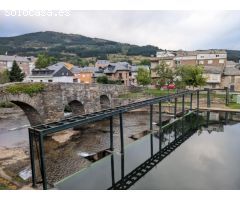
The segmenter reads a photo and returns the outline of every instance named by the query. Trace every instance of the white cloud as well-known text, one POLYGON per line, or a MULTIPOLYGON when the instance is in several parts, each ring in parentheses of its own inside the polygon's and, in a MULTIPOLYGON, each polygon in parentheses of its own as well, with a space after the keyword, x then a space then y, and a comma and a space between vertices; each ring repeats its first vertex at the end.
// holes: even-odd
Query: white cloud
POLYGON ((76 11, 72 11, 71 16, 67 17, 0 17, 0 25, 4 24, 2 33, 11 35, 16 33, 20 33, 49 30, 70 33, 82 34, 91 37, 97 37, 122 42, 141 45, 145 45, 150 44, 158 46, 165 49, 194 49, 217 48, 240 49, 240 43, 238 40, 240 24, 240 12, 236 11, 76 11), (16 26, 16 30, 8 28, 12 22, 16 26))

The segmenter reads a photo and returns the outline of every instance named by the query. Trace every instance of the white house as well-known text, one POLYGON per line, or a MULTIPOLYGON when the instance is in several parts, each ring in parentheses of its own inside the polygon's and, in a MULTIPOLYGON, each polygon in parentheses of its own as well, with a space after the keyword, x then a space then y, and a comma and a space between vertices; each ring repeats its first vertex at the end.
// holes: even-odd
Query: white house
POLYGON ((74 74, 66 67, 65 63, 61 62, 60 62, 43 69, 33 69, 31 75, 27 77, 27 82, 73 82, 74 74))

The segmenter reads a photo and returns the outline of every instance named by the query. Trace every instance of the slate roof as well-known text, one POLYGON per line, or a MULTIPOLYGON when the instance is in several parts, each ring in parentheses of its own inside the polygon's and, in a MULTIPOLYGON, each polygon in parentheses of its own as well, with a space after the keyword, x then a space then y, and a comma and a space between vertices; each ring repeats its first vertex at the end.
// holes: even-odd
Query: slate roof
POLYGON ((204 66, 204 72, 210 74, 222 74, 223 72, 223 67, 215 66, 204 66))
POLYGON ((106 60, 97 60, 96 65, 98 64, 102 65, 106 65, 110 64, 110 61, 106 60))
POLYGON ((240 64, 238 64, 233 67, 226 67, 224 71, 224 75, 231 75, 231 76, 235 75, 239 76, 240 74, 240 64))
POLYGON ((130 64, 126 62, 119 62, 117 63, 110 63, 106 68, 104 71, 105 74, 117 73, 115 72, 119 71, 130 71, 130 64))
POLYGON ((81 72, 93 72, 93 73, 100 70, 99 69, 98 67, 86 67, 88 66, 84 67, 79 67, 75 66, 73 67, 72 67, 71 71, 75 74, 77 74, 81 72))
POLYGON ((37 59, 34 57, 28 57, 14 56, 4 55, 0 55, 0 60, 3 61, 8 61, 13 62, 14 60, 18 62, 33 62, 37 59))
POLYGON ((73 73, 66 67, 64 62, 59 62, 55 64, 47 67, 44 69, 33 69, 32 72, 32 76, 40 76, 38 75, 45 76, 50 76, 48 75, 52 76, 57 75, 58 77, 57 73, 62 69, 65 68, 65 71, 69 71, 68 76, 73 76, 73 73))

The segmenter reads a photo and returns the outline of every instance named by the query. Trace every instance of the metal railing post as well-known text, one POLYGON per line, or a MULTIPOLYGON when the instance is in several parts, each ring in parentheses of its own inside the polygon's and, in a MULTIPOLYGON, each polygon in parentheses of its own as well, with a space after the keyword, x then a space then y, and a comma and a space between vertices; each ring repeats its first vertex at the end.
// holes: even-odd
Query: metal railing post
POLYGON ((192 111, 192 105, 193 93, 191 91, 190 98, 190 111, 192 111))
POLYGON ((197 110, 199 110, 199 89, 197 92, 197 110))
POLYGON ((183 93, 182 98, 182 115, 186 114, 185 113, 185 95, 183 93))
POLYGON ((123 128, 123 116, 122 115, 124 114, 120 113, 119 115, 120 123, 120 135, 121 149, 120 151, 123 155, 124 151, 124 143, 123 128))
POLYGON ((160 154, 159 154, 161 157, 161 145, 162 139, 161 141, 162 131, 162 109, 161 102, 159 102, 159 150, 160 154))
POLYGON ((207 92, 207 107, 209 108, 211 103, 210 96, 210 89, 208 87, 207 92))
POLYGON ((225 105, 228 106, 229 104, 229 88, 227 87, 225 87, 226 93, 226 98, 225 105))
POLYGON ((150 132, 151 130, 150 137, 150 144, 151 156, 153 156, 153 137, 152 133, 153 127, 152 125, 153 121, 153 106, 151 103, 150 108, 150 132))
POLYGON ((46 190, 47 190, 47 179, 46 175, 45 160, 45 155, 44 150, 43 137, 40 133, 39 136, 39 143, 40 153, 41 173, 43 184, 43 189, 46 190))
POLYGON ((34 154, 35 155, 33 142, 34 132, 33 132, 29 129, 28 128, 29 134, 29 140, 30 154, 31 164, 32 180, 32 186, 35 187, 36 187, 36 182, 35 167, 35 158, 34 154))
POLYGON ((110 119, 110 150, 113 151, 114 150, 113 139, 113 116, 111 116, 110 119))
POLYGON ((175 98, 174 105, 174 119, 176 119, 177 113, 177 98, 175 98))

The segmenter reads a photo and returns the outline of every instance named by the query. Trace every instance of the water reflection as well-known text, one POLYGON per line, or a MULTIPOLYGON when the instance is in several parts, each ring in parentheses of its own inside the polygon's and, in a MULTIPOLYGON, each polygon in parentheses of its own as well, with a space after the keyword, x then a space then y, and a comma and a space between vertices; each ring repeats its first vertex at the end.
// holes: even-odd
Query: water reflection
POLYGON ((159 132, 155 132, 140 139, 131 145, 126 146, 124 154, 114 153, 104 158, 88 168, 69 177, 55 184, 56 189, 154 189, 240 189, 240 176, 238 172, 240 165, 240 159, 238 155, 240 143, 240 137, 237 130, 240 128, 239 121, 239 115, 231 115, 223 113, 214 113, 206 112, 199 115, 193 113, 182 120, 176 122, 164 129, 159 136, 159 132))

